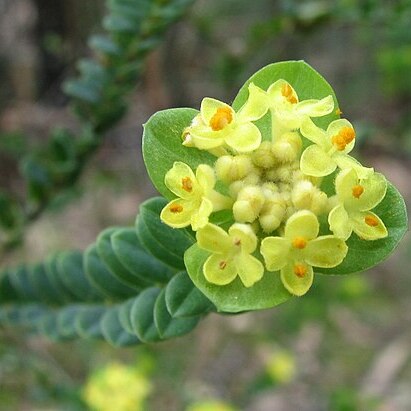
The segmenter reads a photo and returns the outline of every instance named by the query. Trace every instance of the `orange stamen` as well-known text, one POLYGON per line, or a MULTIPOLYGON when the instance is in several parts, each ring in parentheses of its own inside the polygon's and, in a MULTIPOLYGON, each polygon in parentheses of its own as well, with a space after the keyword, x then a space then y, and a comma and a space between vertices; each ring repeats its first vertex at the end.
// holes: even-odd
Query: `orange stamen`
POLYGON ((232 110, 228 107, 220 107, 222 108, 218 108, 216 112, 212 117, 209 124, 213 131, 219 131, 223 129, 229 124, 232 122, 233 118, 232 110))
POLYGON ((339 109, 341 108, 337 108, 335 111, 335 114, 340 116, 341 115, 344 113, 339 109))
POLYGON ((306 275, 307 271, 307 267, 302 264, 295 264, 294 267, 294 272, 297 277, 302 278, 306 275))
POLYGON ((299 249, 303 249, 305 248, 307 244, 307 240, 305 238, 301 237, 295 237, 292 242, 292 246, 295 248, 299 249))
POLYGON ((353 128, 351 127, 346 126, 346 127, 341 128, 338 134, 333 136, 331 140, 333 144, 337 147, 337 150, 342 151, 345 149, 348 144, 352 142, 355 138, 355 132, 353 128))
POLYGON ((357 186, 352 187, 352 194, 355 198, 359 199, 361 195, 362 195, 364 191, 364 187, 360 185, 355 185, 357 186))
POLYGON ((182 180, 182 186, 183 190, 184 190, 190 193, 191 192, 192 192, 193 185, 192 184, 192 179, 191 181, 190 177, 184 177, 182 180))
POLYGON ((183 207, 179 204, 175 204, 171 206, 170 206, 169 210, 173 213, 181 213, 183 211, 183 207))
POLYGON ((287 83, 283 85, 281 89, 281 93, 286 99, 286 100, 292 104, 296 104, 298 102, 296 96, 294 95, 292 87, 287 83))
POLYGON ((224 270, 226 268, 227 264, 227 262, 225 261, 221 261, 219 264, 219 268, 222 270, 224 270))
POLYGON ((379 223, 376 217, 372 216, 373 215, 369 215, 364 218, 365 223, 369 226, 374 227, 375 227, 379 225, 379 223))

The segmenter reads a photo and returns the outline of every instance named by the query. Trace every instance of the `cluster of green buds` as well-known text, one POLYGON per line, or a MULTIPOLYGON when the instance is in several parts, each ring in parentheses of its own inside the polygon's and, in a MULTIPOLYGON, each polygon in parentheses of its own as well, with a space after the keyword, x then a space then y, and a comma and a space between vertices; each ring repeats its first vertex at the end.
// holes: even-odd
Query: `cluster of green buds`
POLYGON ((264 90, 252 83, 248 85, 248 99, 237 112, 229 105, 211 98, 203 98, 200 112, 182 134, 182 144, 188 150, 204 150, 215 156, 214 166, 200 164, 194 171, 185 162, 177 161, 165 176, 165 185, 177 198, 168 203, 161 212, 161 221, 174 228, 190 227, 195 232, 198 246, 210 253, 203 267, 203 275, 209 283, 222 286, 230 283, 239 277, 245 287, 251 287, 269 272, 279 271, 283 285, 293 295, 301 296, 307 292, 313 281, 313 267, 330 268, 340 265, 346 256, 348 249, 346 242, 353 232, 364 241, 380 240, 388 235, 384 222, 372 211, 384 198, 387 188, 386 178, 372 169, 364 167, 349 154, 354 147, 356 134, 352 125, 348 120, 340 118, 331 122, 326 130, 318 127, 312 119, 335 113, 341 116, 339 109, 335 110, 333 97, 329 95, 321 99, 300 100, 292 84, 280 78, 264 90), (226 230, 212 222, 214 213, 222 210, 231 210, 233 224, 226 230), (271 136, 262 137, 260 129, 255 123, 268 114, 271 120, 271 136), (321 188, 324 183, 334 184, 333 195, 328 195, 321 188))

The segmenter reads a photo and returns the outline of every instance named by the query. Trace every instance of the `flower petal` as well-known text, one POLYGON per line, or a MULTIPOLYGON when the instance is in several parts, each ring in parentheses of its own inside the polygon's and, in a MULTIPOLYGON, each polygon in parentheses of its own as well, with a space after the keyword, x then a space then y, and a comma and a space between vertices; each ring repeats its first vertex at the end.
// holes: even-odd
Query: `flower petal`
POLYGON ((215 172, 213 168, 209 166, 204 164, 200 164, 197 168, 196 173, 196 177, 199 185, 202 189, 204 194, 206 194, 211 191, 214 187, 216 179, 215 176, 215 172))
POLYGON ((195 204, 189 200, 179 199, 175 199, 166 205, 163 209, 160 215, 161 220, 166 224, 174 228, 181 228, 189 226, 191 223, 191 219, 192 215, 196 210, 195 204))
POLYGON ((257 126, 250 122, 251 123, 246 123, 240 124, 236 127, 232 129, 228 136, 225 137, 225 142, 232 148, 240 153, 250 152, 258 148, 261 142, 261 135, 260 131, 257 126))
POLYGON ((361 211, 371 210, 381 202, 385 196, 387 189, 387 183, 386 179, 381 173, 376 173, 368 179, 360 180, 360 184, 363 186, 364 190, 363 194, 358 199, 358 204, 357 209, 361 211))
POLYGON ((333 208, 329 214, 328 219, 330 229, 336 237, 340 238, 344 240, 348 239, 352 232, 352 225, 349 217, 346 211, 342 205, 338 205, 333 208))
POLYGON ((234 118, 234 110, 227 104, 216 99, 215 99, 207 97, 202 100, 201 105, 200 112, 203 120, 206 125, 209 126, 209 124, 213 116, 216 114, 217 110, 223 108, 231 111, 232 113, 234 118))
POLYGON ((304 114, 310 117, 320 117, 329 114, 333 111, 334 107, 334 102, 333 97, 330 95, 320 100, 314 99, 304 100, 298 103, 296 109, 300 114, 304 114))
POLYGON ((261 245, 260 251, 264 258, 265 264, 268 271, 276 271, 280 269, 286 265, 288 260, 291 248, 291 243, 288 239, 280 237, 267 237, 262 240, 261 245))
POLYGON ((206 261, 203 268, 203 272, 206 279, 208 282, 218 285, 225 285, 230 283, 236 278, 237 274, 237 269, 234 260, 226 255, 218 254, 212 254, 206 261))
POLYGON ((338 167, 342 170, 349 168, 353 168, 357 172, 358 178, 367 178, 374 173, 374 169, 362 166, 360 162, 354 158, 346 154, 336 152, 333 157, 334 161, 337 163, 338 167))
POLYGON ((304 250, 304 254, 305 262, 312 266, 327 268, 335 267, 341 263, 347 254, 348 248, 343 240, 331 235, 321 236, 309 242, 304 250))
POLYGON ((353 230, 359 237, 365 240, 375 240, 384 238, 388 236, 388 232, 386 227, 382 220, 374 213, 369 211, 365 212, 357 213, 349 216, 352 222, 353 230))
POLYGON ((185 199, 192 198, 194 193, 198 190, 198 184, 195 176, 193 172, 190 167, 186 164, 182 162, 175 162, 170 170, 166 173, 165 178, 165 184, 169 190, 179 197, 185 199))
POLYGON ((337 176, 335 182, 335 187, 337 195, 340 201, 344 203, 350 201, 352 197, 352 188, 357 185, 358 185, 359 181, 356 171, 353 169, 348 168, 341 171, 337 176))
POLYGON ((194 211, 191 217, 191 221, 192 229, 195 231, 205 226, 208 222, 209 217, 213 210, 213 206, 212 202, 208 199, 206 198, 202 198, 200 205, 198 209, 199 210, 194 211))
POLYGON ((307 116, 302 122, 300 130, 301 134, 309 140, 318 145, 326 150, 332 147, 330 143, 326 132, 322 129, 315 125, 313 121, 307 116))
POLYGON ((306 210, 302 210, 293 214, 287 221, 285 227, 285 237, 291 240, 297 237, 301 237, 307 240, 311 240, 317 237, 319 232, 319 223, 317 218, 315 214, 310 211, 306 210))
POLYGON ((215 131, 211 130, 209 127, 201 126, 193 127, 190 131, 191 144, 192 144, 197 148, 201 150, 207 150, 218 147, 222 146, 224 143, 224 138, 227 134, 227 130, 215 131))
POLYGON ((239 243, 240 248, 241 246, 241 251, 250 254, 254 252, 257 247, 257 238, 254 232, 249 225, 236 223, 229 228, 228 232, 233 244, 237 245, 237 240, 239 243))
POLYGON ((255 121, 259 119, 265 115, 268 109, 268 98, 266 92, 252 83, 250 83, 248 87, 249 92, 249 96, 246 102, 237 113, 237 117, 239 122, 244 122, 255 121))
POLYGON ((343 129, 348 128, 354 133, 353 135, 354 137, 351 142, 348 143, 343 150, 340 151, 340 153, 349 153, 353 148, 355 144, 355 133, 354 129, 352 125, 348 120, 344 119, 339 119, 332 121, 329 125, 327 129, 327 134, 329 137, 331 141, 333 137, 338 135, 343 129))
POLYGON ((319 177, 325 176, 331 174, 335 170, 337 166, 334 160, 321 148, 317 145, 312 145, 307 147, 303 153, 300 160, 300 166, 301 170, 304 174, 312 176, 319 177))
POLYGON ((235 257, 235 262, 237 269, 238 274, 241 280, 245 287, 250 287, 262 278, 264 273, 264 267, 262 263, 256 258, 249 254, 241 253, 235 257))
POLYGON ((312 267, 306 264, 299 263, 297 264, 305 270, 305 274, 303 276, 295 274, 295 265, 291 264, 287 264, 284 268, 281 269, 281 279, 284 286, 290 293, 297 296, 301 296, 305 294, 309 289, 312 285, 314 276, 312 267))
POLYGON ((209 223, 201 229, 197 231, 196 236, 197 241, 199 247, 205 250, 215 253, 221 254, 228 253, 232 247, 232 243, 230 238, 228 234, 220 227, 216 225, 209 223))

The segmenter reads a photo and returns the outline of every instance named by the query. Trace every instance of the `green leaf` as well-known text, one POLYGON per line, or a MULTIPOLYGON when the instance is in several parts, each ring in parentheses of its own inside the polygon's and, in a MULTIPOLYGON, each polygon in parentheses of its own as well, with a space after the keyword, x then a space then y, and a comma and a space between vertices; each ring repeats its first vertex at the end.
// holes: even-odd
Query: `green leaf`
POLYGON ((161 340, 160 336, 154 321, 154 309, 157 298, 161 291, 159 288, 153 287, 145 290, 136 298, 131 309, 131 323, 134 331, 142 342, 153 342, 161 340))
POLYGON ((120 282, 111 272, 100 258, 99 258, 96 246, 91 244, 86 250, 84 259, 84 265, 85 273, 92 285, 94 286, 105 295, 110 298, 117 299, 121 299, 128 298, 136 294, 135 290, 132 289, 120 282))
POLYGON ((165 299, 168 311, 174 317, 187 317, 200 315, 213 310, 214 306, 194 284, 186 272, 182 272, 175 275, 168 284, 165 290, 165 299))
POLYGON ((170 314, 167 308, 165 297, 165 290, 163 289, 157 298, 154 308, 154 319, 155 325, 162 339, 167 339, 179 336, 186 334, 195 328, 200 319, 200 316, 193 317, 179 318, 173 318, 170 314))
POLYGON ((161 221, 159 216, 163 208, 167 202, 163 198, 155 197, 144 202, 140 207, 140 212, 136 222, 137 234, 141 242, 147 251, 166 264, 178 270, 184 269, 184 252, 193 244, 193 238, 188 234, 186 230, 177 230, 168 226, 161 221))
POLYGON ((39 304, 27 304, 20 306, 15 306, 19 311, 20 320, 20 324, 30 330, 38 330, 39 323, 41 322, 44 316, 48 314, 48 310, 43 306, 39 304))
POLYGON ((102 317, 106 312, 106 308, 103 306, 97 305, 99 306, 83 306, 76 316, 75 320, 75 324, 76 332, 83 338, 94 339, 98 339, 103 338, 103 334, 100 321, 102 317))
POLYGON ((96 242, 97 251, 99 255, 114 276, 118 278, 119 281, 132 288, 138 292, 147 285, 147 282, 142 282, 120 262, 112 246, 111 237, 119 230, 115 228, 108 228, 99 235, 96 242))
POLYGON ((169 267, 159 261, 151 255, 148 254, 138 238, 136 232, 135 228, 120 229, 112 235, 111 240, 112 246, 115 253, 120 262, 132 273, 136 276, 141 283, 146 287, 151 285, 155 282, 170 278, 173 274, 169 267))
POLYGON ((67 338, 61 334, 60 335, 60 330, 58 325, 57 316, 56 312, 49 312, 48 314, 44 315, 40 321, 39 320, 39 325, 38 329, 40 333, 48 338, 52 341, 56 342, 63 341, 67 340, 67 338))
POLYGON ((77 315, 82 311, 82 307, 78 305, 69 305, 57 311, 56 316, 56 322, 58 330, 59 335, 68 340, 77 338, 79 336, 75 324, 77 315))
MULTIPOLYGON (((233 102, 232 106, 237 112, 248 99, 248 85, 252 82, 264 90, 267 90, 269 86, 279 79, 283 79, 289 82, 293 86, 297 93, 300 100, 311 99, 320 99, 329 95, 333 96, 335 105, 334 109, 338 110, 338 103, 333 90, 327 81, 316 71, 304 61, 289 61, 270 64, 263 68, 250 77, 241 88, 233 102)), ((259 127, 264 139, 271 139, 271 118, 269 112, 255 124, 259 127)), ((326 128, 330 122, 338 118, 335 111, 328 115, 314 119, 315 123, 321 127, 326 128)))
POLYGON ((108 36, 102 35, 94 35, 89 39, 88 43, 90 47, 99 52, 104 54, 116 56, 120 55, 122 51, 120 47, 112 40, 108 36))
POLYGON ((34 289, 30 280, 30 273, 25 266, 22 265, 13 270, 10 270, 8 276, 10 280, 11 285, 16 291, 20 298, 25 301, 36 301, 36 293, 34 289))
POLYGON ((363 240, 353 233, 347 242, 348 248, 348 252, 346 257, 342 263, 337 267, 328 269, 321 268, 316 268, 315 272, 321 274, 348 274, 366 270, 378 264, 387 258, 394 250, 404 235, 408 228, 407 214, 404 200, 398 190, 389 182, 386 195, 381 203, 373 210, 384 222, 388 230, 388 237, 379 240, 371 241, 363 240))
POLYGON ((10 276, 11 271, 8 270, 4 271, 0 274, 0 300, 2 303, 12 301, 16 301, 20 299, 20 295, 14 287, 11 281, 10 276))
POLYGON ((57 267, 59 275, 59 278, 66 288, 68 289, 76 296, 77 300, 82 302, 100 300, 104 298, 103 294, 99 293, 97 289, 93 287, 85 275, 83 265, 83 253, 77 251, 60 253, 57 258, 57 267))
POLYGON ((61 278, 60 273, 58 267, 58 258, 59 254, 57 254, 47 258, 44 265, 46 272, 46 274, 50 282, 56 291, 59 293, 60 297, 59 296, 60 301, 69 302, 78 300, 75 294, 69 287, 66 287, 61 278))
POLYGON ((119 320, 119 310, 117 306, 108 309, 101 319, 101 327, 103 335, 107 342, 116 347, 120 347, 134 345, 140 342, 136 335, 128 333, 122 326, 119 320))
POLYGON ((130 299, 123 303, 118 306, 119 310, 119 320, 122 326, 128 333, 133 334, 134 334, 134 330, 131 321, 131 310, 134 303, 137 297, 130 299))
POLYGON ((185 254, 185 261, 188 273, 195 286, 214 304, 219 312, 225 312, 234 313, 244 311, 270 308, 280 304, 288 300, 291 296, 283 286, 278 272, 266 272, 261 280, 249 288, 244 287, 238 277, 230 284, 223 286, 219 286, 209 283, 204 277, 202 268, 205 261, 210 254, 194 244, 185 254))
POLYGON ((29 278, 34 291, 38 300, 50 304, 63 303, 64 299, 48 278, 44 264, 39 263, 28 267, 28 270, 30 270, 31 274, 29 278))
POLYGON ((182 145, 182 134, 185 128, 190 125, 191 121, 198 113, 196 110, 187 108, 178 108, 158 112, 153 115, 144 126, 143 141, 143 155, 145 164, 150 178, 157 190, 165 197, 170 200, 176 196, 168 190, 164 183, 165 174, 172 168, 175 161, 181 161, 187 164, 194 170, 200 164, 214 165, 216 158, 208 152, 199 150, 195 148, 189 148, 182 145))

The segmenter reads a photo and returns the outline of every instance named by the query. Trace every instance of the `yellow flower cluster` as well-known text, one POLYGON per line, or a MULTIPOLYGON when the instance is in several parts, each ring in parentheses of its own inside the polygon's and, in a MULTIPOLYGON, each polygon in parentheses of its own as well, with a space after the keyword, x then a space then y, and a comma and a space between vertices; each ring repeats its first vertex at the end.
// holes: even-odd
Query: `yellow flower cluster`
POLYGON ((182 145, 208 151, 216 157, 214 167, 200 165, 194 173, 187 164, 176 161, 165 177, 165 184, 177 197, 164 208, 161 214, 162 221, 174 228, 191 227, 197 234, 198 245, 211 253, 203 268, 205 278, 211 283, 224 286, 239 278, 245 287, 250 287, 262 278, 265 270, 280 272, 282 282, 290 293, 301 296, 307 292, 313 281, 313 267, 332 268, 342 263, 348 251, 346 241, 354 231, 362 240, 374 240, 387 237, 387 230, 383 222, 372 210, 385 196, 387 185, 386 179, 371 168, 366 168, 348 154, 354 148, 356 134, 352 124, 346 119, 333 120, 324 131, 311 120, 334 112, 334 101, 331 95, 319 99, 300 100, 291 84, 281 78, 264 91, 251 82, 247 101, 237 112, 227 104, 211 98, 204 98, 200 112, 183 132, 182 145), (212 213, 224 209, 232 210, 234 222, 227 232, 208 221, 212 213), (329 197, 321 188, 322 178, 336 172, 335 195, 329 197), (271 135, 265 140, 255 122, 265 116, 271 117, 271 135), (329 234, 320 236, 319 216, 328 216, 329 234), (218 180, 226 189, 223 194, 215 189, 218 180))

